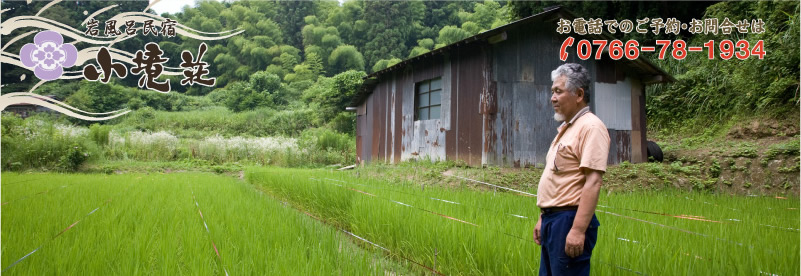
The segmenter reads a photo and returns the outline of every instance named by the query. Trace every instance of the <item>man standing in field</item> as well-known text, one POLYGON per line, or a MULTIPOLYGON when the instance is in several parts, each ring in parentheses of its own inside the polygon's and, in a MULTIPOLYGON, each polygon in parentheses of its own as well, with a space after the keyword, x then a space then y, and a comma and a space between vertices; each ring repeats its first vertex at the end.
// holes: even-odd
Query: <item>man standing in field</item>
POLYGON ((600 224, 594 214, 597 203, 603 175, 606 169, 610 140, 607 129, 601 120, 589 111, 589 89, 591 82, 588 71, 579 64, 563 64, 552 72, 551 102, 555 112, 554 119, 562 122, 547 154, 545 168, 539 183, 537 205, 541 210, 541 214, 535 227, 533 235, 536 243, 542 246, 539 275, 589 275, 591 254, 597 239, 597 231, 600 224))

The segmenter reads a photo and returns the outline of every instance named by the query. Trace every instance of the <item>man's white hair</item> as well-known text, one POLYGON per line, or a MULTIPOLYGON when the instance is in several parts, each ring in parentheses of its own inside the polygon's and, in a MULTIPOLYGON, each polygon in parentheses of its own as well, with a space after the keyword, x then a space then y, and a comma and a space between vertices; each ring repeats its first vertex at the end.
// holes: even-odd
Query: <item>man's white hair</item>
POLYGON ((560 66, 551 72, 551 79, 554 81, 561 76, 566 76, 566 84, 568 91, 575 96, 578 88, 582 88, 584 91, 584 95, 583 99, 585 103, 589 103, 590 99, 589 86, 591 82, 589 72, 581 65, 574 63, 568 63, 560 66))

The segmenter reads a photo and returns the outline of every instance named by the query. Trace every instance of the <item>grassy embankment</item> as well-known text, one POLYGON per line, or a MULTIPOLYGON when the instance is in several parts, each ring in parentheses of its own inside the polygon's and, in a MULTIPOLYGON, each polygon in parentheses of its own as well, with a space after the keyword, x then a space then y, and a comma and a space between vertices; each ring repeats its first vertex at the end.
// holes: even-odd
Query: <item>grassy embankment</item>
MULTIPOLYGON (((664 161, 634 164, 626 162, 609 166, 604 178, 603 188, 608 192, 661 191, 671 192, 675 190, 692 191, 715 194, 746 195, 799 196, 799 130, 797 117, 780 120, 752 116, 733 119, 728 123, 711 128, 693 128, 674 130, 665 129, 652 131, 647 137, 660 145, 664 154, 664 161)), ((434 163, 426 161, 412 161, 389 165, 375 162, 354 172, 363 175, 395 181, 412 180, 417 183, 429 186, 451 186, 472 185, 472 183, 443 175, 448 171, 456 175, 509 187, 536 190, 542 168, 501 168, 495 167, 473 168, 451 161, 434 163)), ((487 189, 479 184, 479 189, 487 189)))

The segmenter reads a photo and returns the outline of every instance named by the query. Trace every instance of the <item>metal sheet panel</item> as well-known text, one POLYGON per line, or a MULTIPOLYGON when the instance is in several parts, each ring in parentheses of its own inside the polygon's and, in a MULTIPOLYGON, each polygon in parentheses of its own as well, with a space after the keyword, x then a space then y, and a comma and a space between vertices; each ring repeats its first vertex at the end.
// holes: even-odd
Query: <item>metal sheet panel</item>
POLYGON ((645 106, 642 85, 639 80, 633 78, 631 89, 631 116, 632 120, 631 143, 632 150, 631 163, 647 162, 647 150, 645 120, 645 106))
POLYGON ((443 68, 443 56, 437 56, 414 65, 413 82, 418 82, 442 76, 443 68))
MULTIPOLYGON (((550 103, 551 71, 563 63, 559 59, 558 50, 564 38, 554 36, 549 26, 537 25, 507 31, 508 39, 493 46, 493 79, 497 80, 497 93, 498 113, 493 125, 495 134, 499 142, 492 148, 493 152, 486 153, 492 157, 487 159, 489 164, 505 166, 544 166, 544 159, 550 144, 557 132, 558 123, 552 119, 553 113, 550 103)), ((568 61, 583 64, 592 75, 595 71, 593 62, 568 59, 568 61)))
POLYGON ((381 128, 380 126, 381 136, 380 159, 384 162, 388 162, 388 151, 389 135, 390 131, 389 126, 389 110, 388 106, 391 89, 392 80, 390 79, 384 83, 384 87, 381 93, 381 109, 379 115, 381 119, 381 128))
POLYGON ((402 117, 403 89, 403 85, 406 79, 402 73, 395 73, 395 81, 393 85, 393 113, 392 117, 393 123, 393 139, 392 146, 393 156, 392 163, 397 163, 401 161, 402 150, 402 139, 403 135, 402 126, 403 122, 402 117))
POLYGON ((401 160, 407 160, 414 157, 412 153, 418 151, 412 147, 412 143, 414 139, 414 93, 413 70, 411 68, 403 72, 403 77, 404 81, 399 85, 402 87, 401 108, 402 112, 401 119, 401 160))
POLYGON ((457 106, 455 121, 457 132, 456 150, 457 158, 464 161, 469 165, 474 166, 481 166, 482 156, 482 125, 478 122, 482 122, 483 118, 479 113, 480 101, 480 96, 483 85, 482 81, 483 79, 482 71, 484 59, 482 55, 480 47, 465 47, 456 49, 455 58, 459 59, 459 63, 454 74, 457 79, 456 92, 458 96, 456 104, 457 106))
POLYGON ((451 104, 448 110, 450 111, 448 127, 446 133, 446 157, 450 160, 459 160, 457 146, 458 141, 457 137, 458 133, 458 125, 457 123, 459 119, 458 114, 459 89, 458 82, 459 78, 457 74, 459 70, 459 58, 454 58, 448 57, 448 62, 444 70, 443 79, 443 86, 447 85, 450 91, 449 96, 451 104))
POLYGON ((451 65, 450 60, 446 58, 443 62, 442 72, 440 76, 441 76, 442 80, 441 106, 441 119, 442 127, 447 131, 451 130, 451 95, 452 91, 451 74, 451 65))
POLYGON ((553 113, 550 102, 550 85, 535 84, 528 82, 519 82, 513 84, 513 109, 514 119, 512 128, 514 137, 513 145, 514 143, 513 165, 516 167, 537 166, 544 167, 546 155, 550 145, 557 133, 556 129, 560 123, 553 120, 553 113))
POLYGON ((499 83, 508 83, 516 81, 516 72, 518 72, 518 62, 519 62, 517 54, 520 41, 519 31, 516 29, 508 31, 507 40, 493 45, 492 47, 493 55, 493 80, 499 83))
POLYGON ((378 106, 381 88, 381 85, 377 85, 373 92, 368 99, 370 102, 368 113, 373 115, 369 115, 371 133, 370 138, 371 142, 370 157, 370 162, 375 161, 377 155, 380 142, 379 141, 380 131, 379 120, 380 122, 378 106))
POLYGON ((383 92, 383 109, 381 115, 383 123, 382 126, 382 157, 381 159, 385 162, 389 162, 391 149, 392 148, 391 143, 392 139, 391 134, 391 107, 390 105, 393 80, 386 81, 385 89, 383 92))
POLYGON ((381 108, 383 104, 382 97, 384 88, 386 84, 383 82, 377 86, 377 89, 373 95, 370 96, 373 98, 374 109, 373 132, 373 147, 372 158, 373 162, 380 161, 382 146, 383 137, 382 124, 383 123, 382 110, 381 108))
POLYGON ((382 80, 381 84, 377 85, 377 89, 371 97, 373 100, 374 107, 373 130, 373 142, 372 161, 383 161, 384 137, 384 91, 386 90, 387 82, 386 80, 382 80))
POLYGON ((604 123, 608 129, 627 130, 632 130, 632 104, 631 93, 632 87, 631 78, 626 78, 624 81, 613 84, 596 82, 594 84, 595 98, 596 102, 594 112, 604 123))
POLYGON ((513 106, 514 100, 514 95, 513 86, 506 82, 499 82, 497 86, 497 108, 498 112, 493 123, 495 139, 494 149, 486 153, 487 157, 487 164, 506 166, 512 166, 514 158, 514 143, 515 137, 514 128, 508 126, 514 125, 515 117, 513 106))
POLYGON ((550 86, 552 83, 550 76, 552 70, 565 63, 577 63, 585 67, 593 78, 595 79, 596 65, 594 60, 581 60, 574 54, 569 55, 566 61, 564 62, 559 59, 559 54, 560 46, 567 37, 566 35, 560 35, 555 33, 555 24, 549 23, 528 26, 507 32, 512 36, 519 37, 519 39, 511 39, 498 44, 509 43, 518 43, 517 47, 509 47, 508 52, 497 52, 496 57, 499 55, 513 55, 517 63, 503 64, 499 64, 498 67, 507 70, 504 74, 510 77, 504 77, 511 81, 532 82, 539 84, 546 84, 550 86))
MULTIPOLYGON (((362 133, 362 152, 361 159, 365 162, 370 162, 372 159, 373 146, 374 134, 374 116, 375 112, 374 108, 374 100, 375 94, 371 94, 364 102, 365 107, 364 122, 364 131, 360 133, 362 133)), ((376 88, 373 93, 375 93, 376 88)))
POLYGON ((627 130, 622 130, 608 129, 610 138, 610 149, 607 164, 618 164, 624 161, 627 161, 631 162, 631 131, 627 130))
POLYGON ((497 82, 492 80, 492 58, 490 45, 484 45, 481 49, 482 61, 481 70, 482 80, 482 89, 480 99, 479 113, 482 115, 483 132, 482 141, 483 147, 481 164, 488 164, 488 159, 491 155, 497 142, 496 129, 494 126, 497 110, 497 82))
POLYGON ((387 122, 388 120, 387 129, 388 134, 387 145, 387 162, 394 163, 395 122, 395 110, 396 90, 397 76, 393 76, 393 79, 390 86, 390 90, 388 92, 388 103, 387 122))
POLYGON ((445 151, 445 132, 442 128, 441 120, 437 119, 430 120, 420 120, 414 122, 414 129, 415 137, 412 143, 412 148, 416 150, 412 154, 415 158, 424 159, 429 159, 435 161, 442 161, 446 160, 445 151))
POLYGON ((415 83, 435 78, 442 77, 443 81, 450 80, 450 77, 445 77, 445 69, 449 62, 445 62, 441 57, 417 64, 404 72, 395 86, 399 88, 400 100, 398 109, 402 111, 400 126, 401 130, 400 153, 400 161, 415 158, 429 158, 435 160, 445 160, 446 136, 447 129, 445 119, 450 126, 450 109, 451 103, 450 96, 450 83, 443 83, 440 119, 419 121, 414 121, 415 106, 415 83))
POLYGON ((365 136, 366 118, 365 114, 366 106, 366 102, 364 102, 357 108, 356 129, 356 146, 357 164, 361 164, 364 157, 363 140, 362 136, 365 136))

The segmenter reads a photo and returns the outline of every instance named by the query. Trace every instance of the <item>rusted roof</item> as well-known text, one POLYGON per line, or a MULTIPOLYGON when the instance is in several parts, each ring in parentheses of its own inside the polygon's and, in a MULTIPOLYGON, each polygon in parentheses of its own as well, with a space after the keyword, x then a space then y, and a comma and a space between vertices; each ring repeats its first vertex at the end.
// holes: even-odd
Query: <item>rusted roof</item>
MULTIPOLYGON (((402 61, 394 65, 379 71, 370 74, 364 77, 364 82, 360 88, 352 102, 353 106, 360 105, 372 91, 382 75, 405 67, 406 65, 441 54, 455 48, 479 41, 483 41, 489 38, 502 33, 507 30, 518 26, 536 22, 542 22, 554 20, 559 18, 572 19, 577 17, 562 6, 557 6, 545 11, 475 35, 442 47, 402 61)), ((620 61, 647 73, 659 77, 652 83, 667 82, 672 82, 676 81, 671 75, 660 68, 644 57, 641 56, 635 60, 621 59, 620 61)), ((589 34, 584 36, 589 38, 611 40, 616 39, 609 34, 603 33, 599 35, 593 35, 589 34)))

